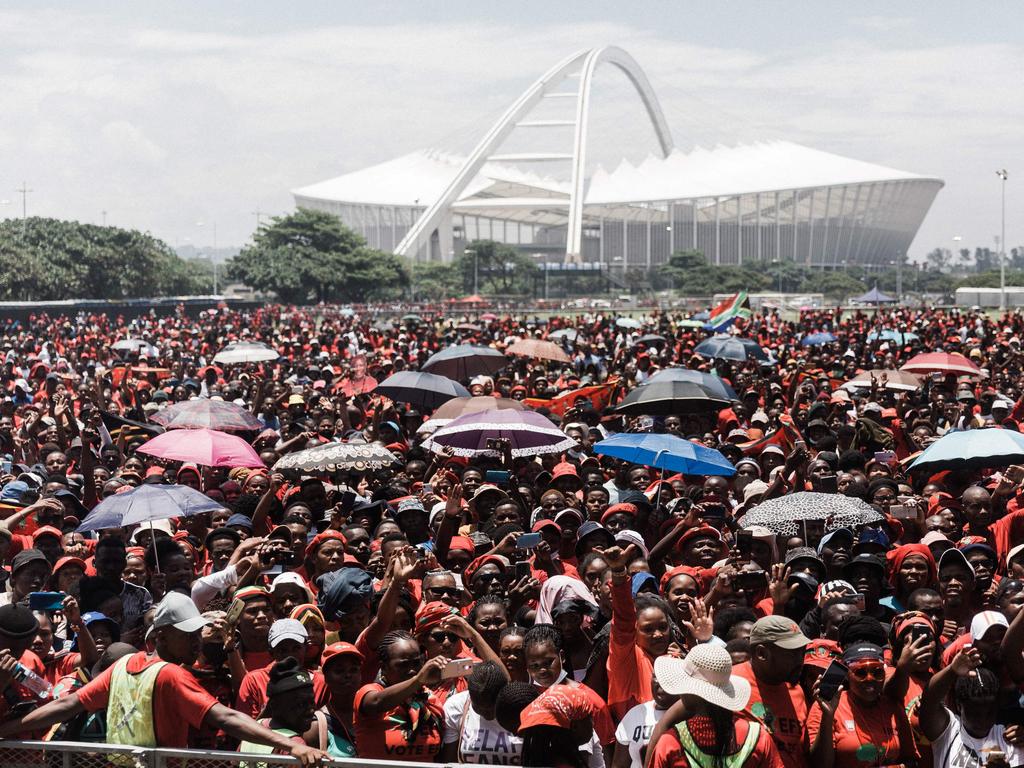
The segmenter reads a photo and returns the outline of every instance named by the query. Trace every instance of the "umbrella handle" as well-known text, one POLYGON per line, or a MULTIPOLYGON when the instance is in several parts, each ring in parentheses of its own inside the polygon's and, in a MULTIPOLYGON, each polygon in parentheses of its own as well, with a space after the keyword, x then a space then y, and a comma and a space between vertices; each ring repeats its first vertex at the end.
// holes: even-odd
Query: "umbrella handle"
POLYGON ((157 549, 155 545, 156 538, 152 520, 149 521, 149 526, 151 534, 150 538, 151 546, 153 551, 155 563, 155 572, 160 574, 160 567, 158 557, 157 549))

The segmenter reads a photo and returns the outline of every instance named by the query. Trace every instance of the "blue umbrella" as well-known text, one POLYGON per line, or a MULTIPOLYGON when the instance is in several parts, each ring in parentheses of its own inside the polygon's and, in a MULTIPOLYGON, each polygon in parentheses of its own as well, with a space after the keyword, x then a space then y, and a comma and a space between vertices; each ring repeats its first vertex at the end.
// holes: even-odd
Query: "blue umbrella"
POLYGON ((803 337, 800 343, 804 346, 813 346, 835 342, 837 339, 832 333, 826 332, 820 332, 822 333, 809 334, 803 337))
POLYGON ((867 337, 868 341, 889 341, 901 344, 919 339, 917 334, 910 332, 902 332, 889 329, 885 329, 879 332, 875 331, 871 332, 867 337))
POLYGON ((770 358, 758 344, 750 339, 725 335, 717 335, 700 342, 694 351, 703 357, 741 362, 749 360, 756 360, 766 363, 770 362, 770 358))
POLYGON ((129 491, 107 497, 88 514, 76 530, 83 532, 124 527, 129 525, 211 512, 224 508, 222 504, 187 486, 144 484, 129 491))
POLYGON ((718 451, 669 434, 639 433, 618 433, 594 445, 594 453, 609 456, 635 464, 648 466, 689 475, 733 476, 736 468, 718 451))
POLYGON ((739 400, 738 396, 734 389, 718 377, 712 374, 685 368, 668 368, 655 373, 643 386, 663 381, 681 381, 694 383, 699 385, 714 396, 729 400, 739 400))
POLYGON ((1024 435, 1013 430, 989 428, 952 432, 948 433, 932 444, 910 465, 909 470, 979 469, 996 467, 1004 468, 1008 465, 1024 461, 1024 435))

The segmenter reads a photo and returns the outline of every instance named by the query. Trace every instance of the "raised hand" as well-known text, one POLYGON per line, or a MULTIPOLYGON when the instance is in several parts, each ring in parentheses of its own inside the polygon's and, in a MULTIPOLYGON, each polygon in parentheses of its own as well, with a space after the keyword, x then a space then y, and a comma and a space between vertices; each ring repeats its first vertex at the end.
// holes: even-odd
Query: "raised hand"
POLYGON ((691 621, 681 621, 685 628, 697 643, 706 643, 714 636, 713 618, 714 614, 713 608, 707 608, 701 599, 689 599, 691 621))

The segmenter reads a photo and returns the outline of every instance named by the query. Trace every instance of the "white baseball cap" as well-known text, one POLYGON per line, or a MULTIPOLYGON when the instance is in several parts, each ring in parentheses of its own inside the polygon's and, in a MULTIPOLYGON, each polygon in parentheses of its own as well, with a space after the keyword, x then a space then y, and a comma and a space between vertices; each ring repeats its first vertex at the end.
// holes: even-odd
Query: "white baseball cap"
POLYGON ((294 585, 300 587, 305 593, 311 602, 312 596, 306 584, 298 574, 294 572, 285 572, 276 576, 271 583, 270 593, 274 593, 280 585, 294 585))
POLYGON ((970 629, 971 638, 976 641, 983 638, 990 629, 997 626, 1008 628, 1009 624, 1004 615, 1000 612, 988 610, 980 612, 975 615, 971 622, 970 629))
POLYGON ((274 622, 270 629, 268 639, 270 648, 274 648, 284 640, 293 640, 300 643, 305 643, 308 638, 308 634, 302 623, 294 619, 279 619, 274 622))

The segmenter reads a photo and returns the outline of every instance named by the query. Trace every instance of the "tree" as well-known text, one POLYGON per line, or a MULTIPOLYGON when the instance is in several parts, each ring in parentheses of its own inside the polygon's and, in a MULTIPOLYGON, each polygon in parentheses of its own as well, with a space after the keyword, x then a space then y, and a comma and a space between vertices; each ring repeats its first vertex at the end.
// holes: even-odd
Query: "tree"
POLYGON ((411 286, 414 299, 426 299, 430 301, 440 301, 448 298, 457 293, 460 282, 460 275, 454 264, 437 262, 412 263, 409 268, 411 286))
POLYGON ((672 254, 667 263, 660 266, 658 270, 660 277, 671 282, 675 290, 691 295, 708 295, 724 292, 733 292, 741 290, 758 291, 771 289, 774 272, 765 273, 762 269, 734 266, 708 264, 702 252, 698 250, 684 250, 672 254))
POLYGON ((338 217, 325 212, 301 208, 292 214, 276 217, 267 225, 261 226, 254 235, 253 242, 228 263, 228 275, 261 292, 274 293, 285 303, 304 303, 310 300, 334 302, 362 302, 397 297, 408 284, 408 273, 402 260, 395 255, 369 248, 362 237, 344 225, 338 217))
POLYGON ((949 249, 939 248, 935 248, 926 255, 926 260, 930 267, 938 271, 945 272, 951 268, 952 264, 952 253, 949 249))
POLYGON ((7 300, 49 300, 70 298, 113 299, 206 293, 212 289, 212 276, 199 264, 183 260, 165 243, 144 232, 45 218, 34 217, 22 220, 7 220, 0 223, 0 297, 7 300))
POLYGON ((514 247, 491 240, 476 240, 467 244, 463 252, 455 257, 453 265, 457 274, 461 275, 463 293, 473 293, 475 283, 479 292, 497 294, 528 294, 532 290, 533 278, 539 270, 532 258, 519 252, 514 247))

